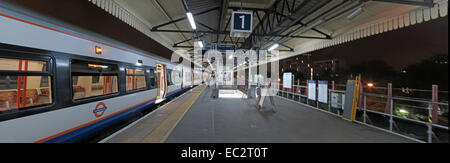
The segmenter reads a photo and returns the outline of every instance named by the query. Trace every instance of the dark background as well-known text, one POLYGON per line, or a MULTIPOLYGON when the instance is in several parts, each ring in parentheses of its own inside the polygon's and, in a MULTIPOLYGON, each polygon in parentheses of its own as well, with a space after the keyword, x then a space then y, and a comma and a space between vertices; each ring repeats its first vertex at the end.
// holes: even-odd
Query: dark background
POLYGON ((396 70, 400 71, 402 68, 406 68, 408 65, 418 63, 422 60, 429 58, 437 54, 448 54, 448 16, 446 17, 437 19, 410 26, 376 35, 371 36, 332 47, 312 52, 312 59, 317 60, 324 60, 332 58, 336 58, 345 60, 348 66, 371 60, 381 60, 385 62, 396 70))

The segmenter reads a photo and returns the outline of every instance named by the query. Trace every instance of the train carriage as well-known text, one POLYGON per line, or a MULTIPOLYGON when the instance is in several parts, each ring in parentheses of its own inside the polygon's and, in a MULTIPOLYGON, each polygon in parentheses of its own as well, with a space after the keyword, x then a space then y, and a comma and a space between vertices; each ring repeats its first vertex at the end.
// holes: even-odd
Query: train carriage
POLYGON ((194 83, 183 83, 183 74, 191 67, 183 67, 181 71, 174 69, 176 65, 168 60, 145 52, 130 48, 125 45, 102 38, 97 38, 95 34, 87 34, 55 25, 21 12, 8 10, 0 6, 0 142, 76 142, 88 137, 129 117, 145 110, 156 104, 174 96, 189 88, 194 83))

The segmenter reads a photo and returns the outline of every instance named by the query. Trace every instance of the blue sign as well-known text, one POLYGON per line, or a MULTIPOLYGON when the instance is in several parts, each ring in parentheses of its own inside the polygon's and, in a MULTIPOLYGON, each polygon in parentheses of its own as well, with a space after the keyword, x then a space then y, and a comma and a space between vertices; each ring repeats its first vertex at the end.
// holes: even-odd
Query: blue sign
POLYGON ((241 12, 233 11, 232 16, 232 18, 231 31, 244 32, 252 32, 252 19, 253 13, 251 12, 241 12))
POLYGON ((236 49, 236 45, 230 44, 213 44, 212 49, 217 50, 224 53, 227 51, 230 51, 235 52, 236 49))

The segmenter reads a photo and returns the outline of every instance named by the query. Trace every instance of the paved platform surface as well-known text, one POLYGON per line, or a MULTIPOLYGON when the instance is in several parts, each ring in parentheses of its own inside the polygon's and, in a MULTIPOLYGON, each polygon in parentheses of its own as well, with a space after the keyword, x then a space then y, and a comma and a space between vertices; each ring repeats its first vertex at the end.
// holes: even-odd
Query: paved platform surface
POLYGON ((124 128, 120 130, 116 133, 108 137, 101 142, 108 143, 160 143, 164 142, 173 129, 181 119, 202 92, 206 86, 200 86, 188 91, 179 97, 164 105, 152 112, 141 118, 135 122, 124 128))
POLYGON ((114 135, 106 143, 159 143, 163 142, 170 143, 409 143, 414 141, 370 127, 355 123, 348 122, 340 118, 279 97, 275 97, 275 101, 277 108, 275 113, 266 108, 261 111, 256 110, 256 103, 255 99, 234 99, 230 98, 212 99, 212 89, 204 86, 199 86, 191 91, 147 116, 129 127, 114 135))
POLYGON ((206 89, 192 106, 175 128, 165 142, 172 143, 327 143, 400 143, 415 142, 408 139, 373 128, 359 124, 348 122, 338 117, 283 99, 279 97, 275 97, 275 101, 277 108, 275 113, 271 112, 269 108, 264 108, 265 112, 256 110, 256 103, 255 99, 210 99, 212 89, 206 89))

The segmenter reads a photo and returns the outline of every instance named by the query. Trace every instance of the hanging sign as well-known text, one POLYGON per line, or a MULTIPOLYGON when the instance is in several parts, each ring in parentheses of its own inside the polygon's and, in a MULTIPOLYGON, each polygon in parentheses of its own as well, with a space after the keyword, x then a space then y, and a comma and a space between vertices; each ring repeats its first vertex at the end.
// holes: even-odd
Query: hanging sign
POLYGON ((231 25, 231 36, 234 37, 247 37, 252 33, 253 21, 253 12, 246 12, 234 11, 232 12, 231 25))

